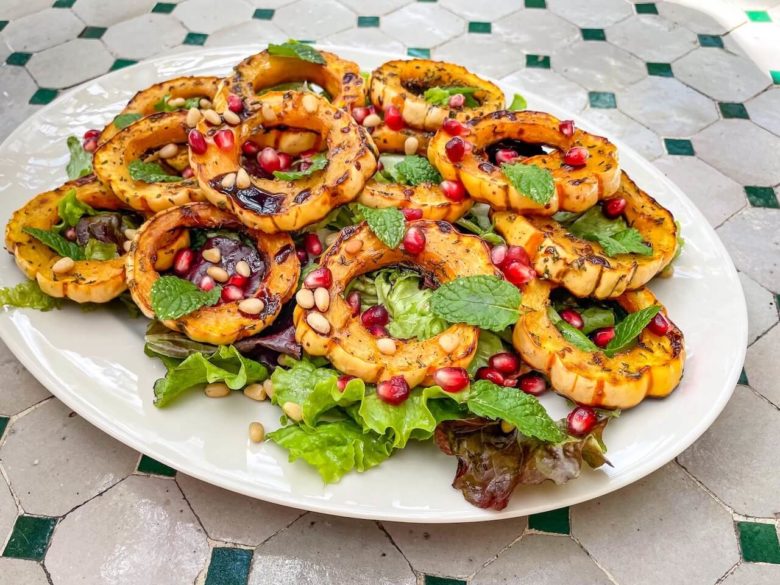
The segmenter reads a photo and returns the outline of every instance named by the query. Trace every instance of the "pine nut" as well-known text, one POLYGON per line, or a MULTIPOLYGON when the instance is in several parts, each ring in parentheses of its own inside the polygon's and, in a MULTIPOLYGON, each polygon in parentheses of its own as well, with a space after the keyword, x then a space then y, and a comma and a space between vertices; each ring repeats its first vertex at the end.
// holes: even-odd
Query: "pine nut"
POLYGON ((268 397, 272 399, 274 396, 274 386, 272 380, 269 378, 263 382, 263 386, 265 390, 268 397))
POLYGON ((168 159, 174 157, 178 153, 179 149, 178 144, 170 143, 165 146, 159 150, 159 157, 163 159, 168 159))
POLYGON ((222 188, 227 189, 232 189, 236 182, 236 173, 227 173, 222 179, 220 183, 222 188))
POLYGON ((339 236, 339 232, 334 232, 332 233, 327 235, 325 239, 325 243, 327 247, 333 244, 337 240, 339 236))
POLYGON ((275 122, 277 118, 276 114, 274 110, 270 104, 265 103, 261 105, 261 110, 263 118, 266 122, 275 122))
POLYGON ((217 112, 211 109, 206 109, 202 111, 204 117, 209 124, 214 125, 219 125, 222 123, 222 119, 217 112))
POLYGON ((382 123, 382 119, 376 114, 368 114, 363 121, 363 126, 368 128, 372 128, 377 126, 382 123))
POLYGON ((125 252, 129 252, 131 248, 132 242, 129 240, 125 240, 127 241, 123 242, 123 249, 125 252))
POLYGON ((240 275, 246 277, 251 276, 251 269, 248 263, 244 260, 240 260, 240 261, 236 263, 235 268, 236 272, 240 275))
POLYGON ((312 291, 308 289, 300 289, 296 294, 295 298, 298 305, 305 309, 310 309, 314 307, 315 303, 314 295, 312 291))
POLYGON ((229 387, 224 383, 218 382, 209 384, 205 387, 204 392, 208 397, 213 398, 220 398, 225 397, 229 395, 231 391, 229 387))
POLYGON ((251 184, 251 180, 249 175, 245 169, 242 167, 237 171, 236 178, 236 187, 240 189, 247 189, 251 184))
POLYGON ((199 105, 201 109, 209 109, 213 107, 212 103, 209 99, 205 98, 201 98, 199 101, 199 105))
POLYGON ((125 237, 129 240, 130 240, 134 239, 137 234, 137 229, 128 228, 123 231, 125 237))
POLYGON ((188 110, 186 118, 186 125, 191 128, 195 127, 201 119, 201 112, 197 108, 193 107, 188 110))
POLYGON ((345 250, 350 254, 356 254, 362 249, 363 245, 363 241, 359 239, 354 238, 347 241, 344 245, 345 250))
POLYGON ((299 404, 292 402, 285 402, 282 406, 282 410, 286 416, 296 422, 300 422, 303 418, 302 408, 299 404))
POLYGON ((243 394, 249 398, 256 401, 263 401, 266 399, 267 395, 266 391, 262 383, 254 383, 246 386, 243 390, 243 394))
POLYGON ((419 145, 419 141, 415 136, 411 136, 406 139, 404 146, 404 150, 405 154, 410 156, 415 154, 417 152, 419 145))
POLYGON ((249 437, 251 442, 255 443, 259 443, 263 441, 265 437, 265 430, 263 425, 259 422, 252 422, 249 426, 249 437))
POLYGON ((176 97, 178 98, 173 98, 168 100, 168 105, 174 108, 180 108, 185 105, 185 99, 182 97, 176 97))
POLYGON ((504 420, 502 420, 500 424, 500 427, 503 433, 511 433, 515 428, 515 426, 508 422, 504 420))
POLYGON ((440 337, 438 342, 440 346, 445 352, 449 353, 455 350, 458 344, 458 338, 453 334, 445 334, 440 337))
POLYGON ((66 257, 62 257, 52 265, 52 271, 56 274, 64 274, 69 272, 73 270, 75 266, 75 262, 72 258, 66 257))
POLYGON ((265 307, 265 302, 258 298, 249 298, 241 301, 238 305, 238 309, 242 312, 251 315, 256 315, 261 313, 265 307))
POLYGON ((216 281, 222 283, 226 282, 229 278, 227 271, 220 267, 216 266, 211 266, 206 271, 208 275, 216 281))
POLYGON ((320 313, 311 312, 307 315, 306 320, 307 324, 318 333, 324 335, 328 335, 331 330, 331 326, 328 320, 320 313))
POLYGON ((308 94, 303 96, 302 100, 302 104, 305 111, 310 114, 314 114, 318 109, 319 104, 317 98, 313 95, 308 94))
POLYGON ((314 300, 316 306, 319 311, 324 312, 328 310, 330 303, 330 296, 329 291, 325 288, 322 287, 315 289, 313 294, 314 300))
POLYGON ((382 354, 389 355, 393 355, 397 352, 397 347, 395 342, 392 338, 386 337, 377 340, 377 347, 382 354))
POLYGON ((239 116, 234 112, 230 110, 226 110, 222 113, 222 117, 225 122, 233 126, 240 124, 241 120, 239 116))
POLYGON ((217 248, 211 248, 202 251, 202 257, 209 262, 214 263, 218 263, 221 259, 221 251, 217 248))

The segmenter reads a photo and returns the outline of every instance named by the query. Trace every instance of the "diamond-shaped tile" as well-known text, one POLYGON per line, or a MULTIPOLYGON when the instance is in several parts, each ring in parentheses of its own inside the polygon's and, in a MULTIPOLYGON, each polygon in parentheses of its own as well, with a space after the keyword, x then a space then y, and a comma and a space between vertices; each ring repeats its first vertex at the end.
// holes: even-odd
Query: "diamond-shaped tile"
POLYGON ((780 88, 771 88, 745 103, 749 115, 753 122, 774 133, 780 135, 780 88))
POLYGON ((581 86, 563 77, 558 73, 552 70, 531 68, 518 71, 502 80, 508 84, 531 91, 538 95, 556 95, 556 103, 573 112, 580 112, 588 104, 588 94, 581 86))
POLYGON ((758 562, 780 564, 780 544, 778 541, 777 531, 774 524, 750 522, 737 522, 737 526, 738 530, 743 559, 747 562, 758 562))
POLYGON ((380 17, 376 16, 358 16, 357 21, 357 26, 360 28, 375 28, 380 26, 380 17))
POLYGON ((28 560, 0 557, 0 573, 5 582, 13 585, 17 584, 30 585, 49 585, 50 583, 40 563, 28 560))
POLYGON ((10 538, 3 552, 3 556, 8 557, 33 560, 42 560, 45 554, 57 520, 56 518, 21 515, 17 518, 10 538))
POLYGON ((275 13, 275 9, 269 9, 257 8, 253 14, 253 18, 260 20, 272 20, 275 13))
POLYGON ((105 33, 107 29, 104 27, 95 27, 89 26, 84 28, 80 34, 79 33, 79 38, 96 39, 100 39, 105 33))
POLYGON ((112 64, 114 59, 99 40, 84 39, 75 39, 56 47, 36 53, 30 60, 26 67, 40 86, 60 88, 68 87, 98 76, 108 71, 112 64), (62 63, 78 63, 78 67, 63 67, 62 63))
POLYGON ((177 4, 173 3, 158 2, 152 8, 151 12, 155 13, 166 14, 170 14, 176 8, 177 4))
POLYGON ((648 62, 646 64, 648 75, 652 76, 663 77, 673 77, 673 73, 672 69, 671 64, 667 63, 654 63, 648 62))
POLYGON ((177 6, 175 15, 188 30, 195 32, 209 34, 225 28, 238 25, 252 18, 253 10, 244 0, 220 0, 218 9, 214 9, 213 0, 186 0, 177 6))
POLYGON ((646 127, 616 109, 601 109, 597 108, 586 110, 585 114, 588 120, 599 126, 605 133, 605 135, 616 140, 621 140, 646 158, 652 160, 662 155, 664 151, 660 137, 646 127))
POLYGON ((107 27, 133 18, 149 12, 155 4, 155 0, 140 0, 107 2, 103 0, 79 0, 74 5, 73 10, 79 18, 88 25, 107 27))
POLYGON ((693 146, 690 140, 684 139, 665 138, 664 143, 667 153, 671 155, 684 156, 694 156, 695 154, 693 146))
POLYGON ((588 93, 588 101, 591 108, 598 108, 603 109, 616 108, 616 97, 614 93, 610 92, 604 92, 592 91, 588 93))
POLYGON ((10 22, 3 32, 3 37, 5 41, 12 50, 34 53, 53 47, 77 36, 79 32, 84 28, 84 24, 69 10, 61 10, 50 8, 10 22))
MULTIPOLYGON (((416 2, 405 6, 383 18, 382 23, 382 30, 407 46, 429 48, 443 43, 464 32, 465 28, 465 21, 451 12, 433 3, 424 3, 416 2), (436 22, 436 27, 429 27, 430 22, 436 22)), ((479 44, 481 37, 470 37, 468 43, 479 44)))
POLYGON ((646 67, 641 61, 627 52, 609 43, 597 42, 577 41, 561 49, 552 55, 552 66, 567 77, 590 90, 599 91, 615 91, 637 82, 646 76, 646 67))
POLYGON ((723 40, 721 36, 716 35, 702 34, 698 34, 698 41, 701 47, 712 47, 723 48, 724 46, 723 40))
POLYGON ((116 59, 112 65, 110 71, 121 69, 137 63, 137 60, 121 59, 116 59))
MULTIPOLYGON (((757 208, 748 206, 718 228, 717 232, 730 254, 738 269, 770 291, 780 291, 780 214, 780 210, 757 208)), ((776 360, 776 344, 780 343, 780 328, 775 327, 749 348, 745 367, 752 387, 780 407, 780 386, 776 383, 780 376, 780 360, 776 360)))
POLYGON ((742 103, 723 102, 719 102, 718 105, 720 111, 723 118, 749 119, 748 111, 742 103))
POLYGON ((247 549, 223 547, 215 547, 212 551, 208 572, 205 583, 205 585, 230 585, 243 584, 247 583, 253 552, 247 549))
POLYGON ((746 274, 738 273, 747 302, 748 318, 748 346, 752 343, 777 323, 780 316, 778 312, 778 298, 756 282, 746 274))
POLYGON ((126 59, 139 60, 179 45, 187 32, 179 21, 171 15, 161 14, 146 14, 141 16, 129 19, 109 28, 102 40, 114 54, 126 59))
POLYGON ((606 31, 609 41, 627 50, 645 61, 662 62, 671 62, 698 46, 696 35, 683 27, 657 16, 633 16, 612 26, 606 31))
POLYGON ((277 9, 273 22, 293 38, 302 39, 311 38, 314 29, 318 38, 328 36, 351 27, 355 21, 355 14, 334 0, 299 0, 299 1, 277 9), (311 23, 317 23, 316 28, 312 29, 311 23))
MULTIPOLYGON (((574 42, 578 37, 578 31, 576 27, 557 15, 547 10, 527 10, 514 13, 494 23, 493 28, 494 35, 508 42, 514 43, 522 47, 523 52, 542 55, 550 55, 556 50, 574 42)), ((518 60, 522 57, 518 55, 518 60)))
POLYGON ((525 0, 524 4, 526 8, 534 9, 542 9, 546 8, 546 0, 525 0))
POLYGON ((738 384, 742 385, 749 386, 749 383, 745 369, 744 368, 742 369, 738 380, 738 384))
POLYGON ((6 20, 0 20, 0 32, 4 30, 8 24, 8 21, 6 20))
POLYGON ((674 64, 675 76, 686 84, 719 101, 730 101, 739 102, 744 101, 769 86, 770 82, 765 73, 759 69, 748 59, 722 51, 715 51, 705 48, 699 48, 686 55, 674 64))
POLYGON ((746 186, 745 190, 749 203, 754 207, 775 208, 776 210, 779 206, 777 197, 773 188, 772 187, 758 186, 746 186))
POLYGON ((49 103, 55 99, 58 94, 58 90, 50 88, 40 88, 29 98, 29 103, 35 105, 45 105, 49 103))
POLYGON ((14 52, 9 55, 6 60, 6 64, 10 65, 19 66, 25 66, 32 56, 32 53, 22 52, 14 52))
POLYGON ((772 79, 773 83, 777 85, 780 84, 780 70, 771 70, 770 72, 770 76, 772 79))
POLYGON ((637 14, 654 15, 658 15, 658 10, 655 3, 637 3, 634 5, 637 14))
POLYGON ((490 35, 469 35, 456 38, 432 50, 432 58, 457 63, 483 75, 495 77, 502 77, 518 70, 522 65, 522 50, 519 45, 504 40, 497 34, 490 35))
POLYGON ((581 33, 582 39, 588 41, 606 41, 606 34, 604 29, 596 28, 582 28, 581 33))
POLYGON ((71 8, 74 4, 76 0, 55 0, 55 1, 52 6, 55 8, 71 8))
POLYGON ((605 27, 620 21, 634 13, 631 5, 623 0, 589 0, 585 3, 581 0, 549 0, 549 10, 556 13, 580 27, 586 28, 591 27, 605 27))
POLYGON ((142 454, 137 467, 137 471, 140 473, 168 477, 175 477, 176 473, 176 470, 152 458, 142 454))
POLYGON ((565 507, 543 513, 530 515, 528 520, 529 528, 537 531, 558 534, 570 534, 569 508, 565 507))
POLYGON ((428 59, 430 58, 430 49, 424 48, 413 48, 411 47, 407 49, 407 55, 411 57, 417 58, 428 59))
POLYGON ((746 11, 746 15, 751 22, 764 23, 771 22, 771 18, 767 11, 755 10, 746 11))
POLYGON ((538 55, 526 54, 526 67, 531 68, 550 69, 550 57, 543 55, 538 55))
POLYGON ((478 34, 490 34, 492 31, 492 26, 490 22, 468 22, 468 32, 478 34))
POLYGON ((208 34, 202 33, 190 32, 184 37, 183 44, 186 45, 200 46, 204 45, 208 38, 208 34))

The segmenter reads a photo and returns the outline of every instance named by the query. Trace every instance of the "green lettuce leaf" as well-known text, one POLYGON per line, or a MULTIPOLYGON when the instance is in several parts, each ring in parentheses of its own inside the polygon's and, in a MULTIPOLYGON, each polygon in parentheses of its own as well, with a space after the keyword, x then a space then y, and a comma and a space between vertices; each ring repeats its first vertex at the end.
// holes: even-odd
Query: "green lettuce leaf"
POLYGON ((500 337, 494 333, 489 331, 481 330, 479 334, 479 338, 477 350, 472 360, 467 369, 470 376, 473 378, 477 370, 488 365, 488 361, 491 356, 504 351, 504 346, 500 337))
POLYGON ((109 260, 117 257, 117 247, 115 243, 109 242, 102 242, 94 238, 90 238, 87 243, 84 249, 84 256, 86 260, 109 260))
POLYGON ((85 151, 80 140, 74 136, 68 136, 66 143, 71 156, 66 166, 66 171, 69 179, 74 180, 92 173, 92 155, 85 151))
POLYGON ((42 311, 48 311, 56 308, 60 308, 62 301, 58 299, 45 294, 40 288, 36 280, 28 280, 11 287, 0 288, 0 305, 21 308, 30 308, 42 311))
POLYGON ((444 331, 448 326, 447 321, 434 315, 430 307, 430 300, 434 290, 422 288, 422 281, 420 276, 415 272, 396 269, 382 270, 376 275, 375 284, 378 303, 384 305, 390 314, 391 320, 388 326, 388 330, 392 336, 401 339, 428 339, 444 331))
POLYGON ((509 110, 516 111, 525 110, 527 107, 527 102, 525 98, 521 94, 515 93, 513 97, 512 101, 508 107, 509 110))
POLYGON ((479 107, 479 102, 473 96, 480 88, 465 86, 460 86, 444 87, 436 86, 427 89, 423 95, 424 100, 434 105, 448 105, 450 97, 461 93, 465 99, 464 105, 467 107, 479 107))
POLYGON ((81 201, 77 198, 75 189, 71 189, 62 197, 58 203, 58 215, 61 221, 53 227, 56 229, 61 229, 67 226, 72 227, 76 226, 79 220, 86 215, 93 216, 97 214, 97 211, 89 205, 81 201))

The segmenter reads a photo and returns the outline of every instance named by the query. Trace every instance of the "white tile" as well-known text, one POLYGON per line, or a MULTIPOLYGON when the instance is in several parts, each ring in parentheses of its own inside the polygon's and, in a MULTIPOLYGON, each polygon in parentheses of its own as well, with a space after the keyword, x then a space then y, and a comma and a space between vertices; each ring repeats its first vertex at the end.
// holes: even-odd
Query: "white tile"
POLYGON ((48 585, 49 582, 41 565, 35 561, 10 558, 0 558, 0 585, 48 585))
POLYGON ((61 45, 43 51, 33 55, 27 64, 27 68, 40 87, 63 88, 72 86, 107 72, 113 63, 114 59, 100 40, 91 39, 74 39, 61 45), (63 63, 74 64, 64 68, 63 63))
POLYGON ((249 546, 256 546, 290 524, 304 513, 299 510, 271 504, 219 488, 182 474, 177 474, 176 480, 185 496, 210 538, 217 540, 249 546))
POLYGON ((205 46, 226 46, 256 43, 259 51, 265 48, 269 43, 276 42, 284 42, 289 36, 270 21, 253 19, 236 26, 228 27, 210 35, 206 41, 205 46))
MULTIPOLYGON (((414 2, 396 11, 381 19, 380 26, 383 31, 402 42, 408 47, 427 48, 436 46, 464 32, 466 24, 464 20, 441 7, 436 3, 426 3, 414 2), (430 25, 435 22, 435 27, 430 25)), ((465 39, 459 39, 463 42, 469 42, 465 39)), ((490 36, 488 35, 470 35, 473 36, 490 36)))
POLYGON ((3 382, 3 388, 0 394, 0 415, 10 416, 16 414, 49 397, 48 391, 33 377, 9 351, 4 343, 0 343, 0 378, 3 382))
POLYGON ((780 135, 780 87, 773 87, 745 103, 745 105, 752 121, 775 134, 780 135))
POLYGON ((357 17, 353 12, 334 0, 300 0, 292 4, 287 5, 277 10, 272 21, 290 36, 299 39, 317 40, 342 30, 355 26, 357 17), (316 27, 312 27, 312 23, 316 23, 316 27))
POLYGON ((431 53, 432 58, 460 64, 479 74, 492 77, 503 77, 523 67, 526 59, 519 46, 507 42, 494 35, 474 34, 465 34, 433 49, 431 53))
POLYGON ((675 464, 671 463, 652 474, 610 495, 577 506, 571 509, 572 534, 601 566, 612 575, 616 582, 634 585, 656 585, 660 583, 713 583, 738 561, 739 557, 731 514, 719 505, 675 464))
POLYGON ((0 450, 0 458, 25 512, 40 515, 59 516, 107 489, 133 471, 137 460, 137 454, 92 426, 57 400, 50 400, 13 422, 0 450))
POLYGON ((542 55, 550 55, 560 48, 568 45, 580 38, 580 30, 574 25, 548 10, 530 9, 514 13, 494 23, 492 29, 494 35, 519 47, 526 53, 542 55))
POLYGON ((139 60, 177 46, 182 43, 187 33, 185 29, 177 19, 170 15, 160 14, 144 14, 144 15, 124 21, 109 28, 102 39, 115 55, 122 58, 139 60))
POLYGON ((667 63, 673 61, 695 48, 698 44, 696 35, 685 28, 658 16, 650 15, 636 15, 620 22, 606 29, 607 40, 625 49, 647 62, 654 62, 667 63))
POLYGON ((551 61, 553 69, 590 90, 599 91, 615 91, 637 82, 646 76, 646 68, 643 62, 627 52, 609 43, 597 41, 577 41, 563 48, 554 54, 551 61))
POLYGON ((341 0, 341 3, 349 8, 359 15, 364 16, 382 16, 391 12, 414 1, 415 0, 341 0))
POLYGON ((12 21, 11 20, 2 33, 7 43, 14 51, 37 52, 62 43, 77 36, 84 28, 84 24, 69 10, 50 8, 12 21))
POLYGON ((377 525, 373 522, 311 514, 306 514, 291 526, 256 549, 249 578, 248 585, 341 585, 355 582, 356 575, 360 584, 383 585, 415 585, 416 578, 407 562, 377 525))
POLYGON ((776 326, 748 348, 745 364, 745 370, 750 386, 780 408, 780 386, 777 382, 780 377, 780 362, 777 358, 777 352, 780 345, 780 326, 776 326))
POLYGON ((700 48, 693 51, 672 65, 675 77, 694 88, 719 101, 734 102, 741 102, 755 95, 770 85, 769 73, 760 69, 748 59, 718 49, 708 48, 700 48))
POLYGON ((738 54, 747 57, 759 69, 766 72, 780 69, 780 24, 776 21, 772 23, 756 23, 750 22, 734 30, 723 38, 725 48, 738 54))
POLYGON ((547 0, 548 9, 562 16, 582 28, 603 28, 624 19, 634 13, 633 7, 628 3, 622 0, 589 0, 585 3, 581 0, 547 0))
POLYGON ((18 511, 16 502, 4 477, 0 474, 0 547, 2 547, 7 540, 12 530, 19 512, 18 511))
POLYGON ((127 585, 191 585, 207 563, 209 551, 206 535, 173 481, 153 477, 131 476, 101 496, 92 500, 61 520, 54 533, 45 563, 54 583, 80 583, 86 585, 103 585, 107 583, 127 585))
POLYGON ((107 27, 146 13, 156 4, 156 0, 79 0, 73 5, 73 10, 87 25, 107 27))
POLYGON ((744 273, 739 273, 740 280, 746 297, 748 314, 748 345, 752 344, 755 340, 778 322, 778 309, 774 295, 744 273))
POLYGON ((780 581, 780 565, 767 564, 743 563, 730 575, 722 581, 722 585, 777 585, 780 581))
POLYGON ((275 9, 295 2, 295 0, 245 0, 255 8, 264 8, 275 9))
POLYGON ((475 2, 472 0, 439 0, 440 4, 454 13, 470 21, 493 22, 511 13, 522 9, 522 3, 517 0, 491 0, 488 2, 475 2))
POLYGON ((726 0, 675 0, 671 2, 661 2, 657 3, 659 14, 666 19, 682 25, 697 34, 710 34, 721 35, 738 26, 746 21, 746 16, 744 12, 726 0))
POLYGON ((208 34, 240 24, 252 18, 254 10, 245 0, 220 0, 217 6, 212 0, 186 0, 176 7, 174 14, 190 31, 208 34))
POLYGON ((12 20, 46 9, 52 5, 52 0, 3 0, 0 4, 0 20, 12 20))
POLYGON ((531 68, 518 71, 502 79, 502 81, 534 93, 539 96, 549 98, 553 96, 556 103, 569 111, 578 112, 585 108, 588 102, 587 92, 584 88, 551 70, 535 68, 531 68))
POLYGON ((378 28, 372 27, 366 28, 356 28, 343 31, 322 39, 322 44, 351 47, 359 49, 363 49, 369 47, 374 50, 386 51, 396 53, 400 56, 405 54, 404 45, 378 28))
POLYGON ((581 115, 604 131, 604 135, 608 138, 621 140, 634 149, 647 159, 653 160, 663 154, 663 148, 660 138, 650 130, 616 109, 603 109, 593 108, 584 111, 581 115))
POLYGON ((718 226, 747 204, 745 193, 743 187, 703 161, 693 156, 673 156, 667 155, 654 160, 654 164, 684 192, 702 212, 712 226, 718 226))
POLYGON ((23 121, 37 108, 28 104, 29 99, 37 89, 37 85, 25 68, 16 66, 0 66, 0 140, 4 138, 23 121))

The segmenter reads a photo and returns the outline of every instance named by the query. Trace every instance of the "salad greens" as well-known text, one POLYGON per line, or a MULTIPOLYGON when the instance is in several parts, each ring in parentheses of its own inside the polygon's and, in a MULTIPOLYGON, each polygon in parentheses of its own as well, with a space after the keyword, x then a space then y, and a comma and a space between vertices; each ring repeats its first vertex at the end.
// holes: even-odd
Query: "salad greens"
POLYGON ((50 231, 38 228, 24 227, 23 231, 32 236, 59 254, 60 256, 72 258, 74 260, 83 260, 86 258, 84 248, 76 243, 68 240, 59 234, 59 232, 54 230, 50 231))
POLYGON ((169 174, 158 162, 145 162, 139 159, 130 162, 128 169, 130 176, 133 180, 149 183, 160 182, 177 182, 182 180, 182 177, 169 174))
POLYGON ((76 189, 71 189, 62 197, 58 203, 58 215, 61 221, 53 227, 56 229, 61 229, 65 227, 75 227, 80 219, 85 215, 92 216, 96 215, 98 212, 88 204, 80 201, 77 197, 76 189))
POLYGON ((157 279, 152 286, 150 298, 152 307, 156 317, 161 320, 177 319, 203 307, 215 305, 220 300, 221 287, 216 286, 209 291, 204 291, 188 280, 169 275, 165 275, 157 279))
POLYGON ((304 170, 300 170, 274 171, 273 175, 275 178, 288 181, 294 181, 311 175, 316 172, 323 170, 327 166, 328 162, 327 155, 324 153, 318 153, 311 158, 309 166, 304 170))
POLYGON ((431 296, 431 307, 434 314, 451 323, 464 323, 492 331, 501 331, 518 320, 521 297, 520 291, 513 284, 494 276, 479 275, 475 276, 461 277, 440 286, 431 296))
POLYGON ((571 233, 580 238, 599 243, 609 257, 624 254, 652 255, 652 247, 643 240, 642 236, 636 229, 628 227, 623 217, 612 219, 605 217, 600 206, 595 206, 575 217, 555 215, 554 219, 564 224, 571 233))
POLYGON ((415 155, 385 155, 379 157, 383 168, 374 175, 374 179, 383 183, 397 183, 402 185, 415 186, 422 184, 437 184, 442 181, 442 177, 438 170, 423 156, 415 155))
MULTIPOLYGON (((141 118, 143 116, 139 113, 127 113, 118 115, 114 118, 113 123, 115 127, 119 129, 123 129, 129 126, 141 118)), ((169 109, 164 111, 173 111, 173 108, 169 109)), ((155 105, 155 109, 158 107, 155 105)))
POLYGON ((519 163, 505 163, 500 166, 502 171, 514 189, 538 204, 543 205, 547 204, 552 198, 555 193, 555 186, 552 174, 549 170, 538 167, 534 165, 519 163))
MULTIPOLYGON (((200 99, 199 97, 186 98, 183 105, 179 106, 173 106, 169 104, 172 96, 166 93, 159 101, 155 103, 154 108, 156 112, 171 112, 183 109, 186 110, 199 107, 200 99)), ((125 114, 127 116, 134 115, 136 114, 125 114)), ((117 125, 117 121, 116 118, 114 124, 117 125)), ((141 115, 137 115, 139 119, 141 115)))
POLYGON ((307 44, 293 39, 289 39, 281 44, 269 44, 267 48, 268 54, 275 56, 293 58, 321 65, 325 65, 326 61, 319 51, 307 44))
POLYGON ((480 106, 479 101, 472 95, 479 91, 478 87, 458 86, 444 87, 436 86, 427 89, 423 95, 424 100, 431 104, 440 106, 447 105, 451 97, 459 94, 464 96, 465 100, 464 105, 469 108, 480 106))
POLYGON ((507 109, 514 111, 526 110, 527 106, 527 102, 525 98, 521 94, 515 93, 511 102, 507 109))
POLYGON ((69 136, 66 142, 70 155, 70 159, 66 166, 67 177, 72 180, 83 177, 92 173, 92 155, 85 151, 80 140, 74 136, 69 136))
POLYGON ((30 308, 42 311, 47 311, 61 307, 61 300, 50 296, 42 292, 36 280, 28 280, 11 287, 0 288, 0 305, 21 308, 30 308))

